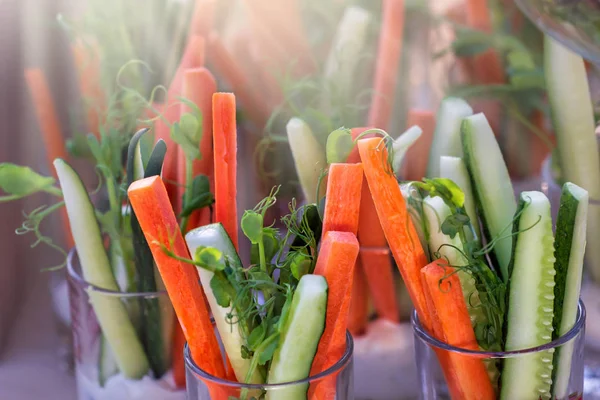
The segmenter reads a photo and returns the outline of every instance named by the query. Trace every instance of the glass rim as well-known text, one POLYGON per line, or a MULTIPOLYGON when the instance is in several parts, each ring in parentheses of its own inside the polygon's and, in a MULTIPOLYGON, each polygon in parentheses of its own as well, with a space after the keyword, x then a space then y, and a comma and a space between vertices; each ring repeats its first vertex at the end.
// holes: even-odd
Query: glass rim
POLYGON ((78 272, 76 270, 74 266, 74 259, 76 255, 78 259, 76 246, 69 250, 67 257, 67 271, 70 278, 85 289, 91 290, 98 293, 108 296, 123 298, 156 298, 169 295, 166 290, 151 292, 128 292, 118 291, 102 288, 94 284, 89 282, 78 272))
POLYGON ((507 358, 540 352, 541 351, 553 349, 563 345, 576 337, 585 328, 586 314, 586 310, 583 301, 579 298, 577 316, 574 325, 567 333, 552 341, 542 345, 519 350, 503 351, 496 352, 464 349, 445 343, 429 334, 421 324, 415 309, 411 314, 411 324, 415 335, 429 346, 437 349, 465 355, 476 356, 480 358, 507 358))
POLYGON ((211 383, 232 388, 247 389, 274 389, 315 382, 339 372, 349 364, 352 358, 354 349, 354 344, 353 339, 350 333, 346 330, 346 348, 344 353, 340 359, 333 365, 324 371, 312 376, 299 380, 288 382, 272 384, 248 384, 226 380, 210 374, 200 368, 193 360, 187 342, 185 343, 184 352, 185 367, 191 369, 191 371, 202 379, 211 383))

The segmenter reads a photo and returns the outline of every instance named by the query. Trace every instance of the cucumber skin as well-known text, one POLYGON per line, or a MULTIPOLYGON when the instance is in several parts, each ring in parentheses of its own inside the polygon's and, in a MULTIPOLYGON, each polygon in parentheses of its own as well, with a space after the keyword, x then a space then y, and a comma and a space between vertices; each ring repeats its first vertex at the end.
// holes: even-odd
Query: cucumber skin
MULTIPOLYGON (((244 359, 241 354, 241 347, 245 342, 240 333, 238 324, 231 325, 225 320, 225 316, 229 313, 235 313, 230 306, 226 308, 219 306, 210 287, 210 282, 215 273, 197 266, 197 270, 208 301, 225 349, 233 368, 235 374, 238 381, 243 382, 250 367, 251 359, 244 359)), ((186 243, 191 254, 194 258, 197 247, 202 246, 215 247, 241 267, 241 262, 230 239, 221 223, 215 223, 200 227, 188 232, 185 236, 186 243)), ((253 375, 250 383, 260 384, 264 382, 258 368, 257 367, 253 375)))
MULTIPOLYGON (((275 351, 269 371, 268 384, 292 382, 303 379, 308 378, 314 357, 317 351, 319 342, 325 327, 328 298, 328 286, 326 280, 323 276, 308 274, 301 278, 294 294, 288 318, 281 334, 279 345, 275 351), (313 320, 308 322, 305 314, 304 317, 295 315, 299 312, 306 314, 308 305, 304 304, 304 310, 300 308, 302 299, 297 294, 302 292, 302 285, 307 285, 309 281, 314 281, 312 285, 322 284, 324 291, 315 295, 310 305, 310 312, 309 317, 313 320), (282 357, 281 353, 285 346, 295 348, 297 352, 302 354, 307 362, 304 363, 300 360, 289 357, 282 357), (317 323, 317 328, 321 328, 318 337, 308 335, 311 331, 297 332, 317 323), (291 343, 287 342, 293 339, 287 336, 291 333, 300 334, 301 345, 297 339, 291 343), (299 322, 297 318, 302 318, 304 322, 299 322)), ((309 385, 307 383, 282 388, 271 391, 267 391, 266 400, 306 400, 309 385)))
MULTIPOLYGON (((556 133, 558 154, 561 172, 564 181, 569 181, 587 190, 591 199, 600 200, 600 159, 595 132, 594 112, 590 94, 590 90, 584 63, 582 58, 551 38, 546 35, 544 45, 546 81, 553 125, 556 133)), ((586 268, 590 273, 594 282, 600 285, 600 246, 589 246, 586 251, 585 260, 586 268)), ((592 222, 587 225, 587 236, 590 241, 600 237, 600 207, 590 207, 588 220, 592 222)))
MULTIPOLYGON (((505 350, 509 351, 533 347, 545 344, 552 340, 552 328, 554 297, 554 277, 556 273, 554 269, 554 239, 552 233, 552 220, 550 212, 550 204, 547 198, 540 192, 522 192, 516 214, 522 212, 519 218, 515 218, 513 226, 513 244, 511 261, 509 265, 509 273, 506 320, 504 325, 506 331, 505 350), (537 297, 538 305, 536 312, 537 316, 534 327, 529 326, 529 330, 536 330, 535 339, 526 344, 512 344, 513 335, 517 340, 527 335, 528 328, 511 319, 513 312, 519 314, 523 312, 522 308, 528 305, 523 301, 513 304, 513 290, 520 290, 515 296, 521 297, 532 290, 531 286, 524 282, 524 277, 517 281, 515 276, 516 260, 520 253, 531 251, 532 246, 539 246, 541 260, 536 261, 542 264, 539 270, 540 276, 537 288, 532 288, 538 291, 537 297), (544 197, 545 201, 542 219, 532 228, 519 234, 515 233, 531 227, 537 219, 536 215, 528 215, 533 211, 525 209, 528 205, 527 198, 530 193, 535 193, 544 197), (543 236, 540 241, 535 237, 528 237, 536 234, 536 228, 544 230, 537 234, 543 236), (524 240, 529 246, 524 249, 520 249, 520 240, 524 240), (552 255, 544 259, 548 253, 552 255), (522 223, 525 218, 530 220, 522 223)), ((505 359, 501 378, 502 382, 501 387, 500 400, 550 399, 553 355, 554 349, 537 353, 514 358, 505 359), (530 368, 538 368, 533 372, 523 367, 530 363, 530 368)), ((528 265, 519 265, 519 272, 528 273, 533 266, 527 260, 519 260, 528 265)))
MULTIPOLYGON (((557 274, 555 278, 556 285, 554 291, 555 295, 554 308, 554 339, 566 334, 574 325, 576 320, 580 293, 583 269, 583 261, 585 249, 588 200, 588 195, 585 190, 568 182, 563 185, 556 226, 555 253, 555 269, 557 274)), ((572 340, 557 349, 554 359, 552 394, 557 398, 563 398, 567 396, 574 342, 572 340)))
MULTIPOLYGON (((56 159, 54 164, 62 189, 73 236, 78 253, 84 279, 91 284, 113 291, 118 291, 117 283, 112 272, 92 203, 79 176, 68 163, 61 159, 56 159)), ((110 297, 88 289, 89 298, 103 333, 106 337, 122 374, 129 379, 141 379, 149 371, 149 363, 137 334, 124 305, 118 297, 110 297)))
MULTIPOLYGON (((468 170, 470 178, 477 210, 480 210, 480 214, 483 224, 483 232, 488 240, 499 234, 502 229, 509 225, 514 215, 517 208, 511 181, 498 144, 494 137, 495 149, 489 149, 497 153, 502 161, 502 171, 499 171, 502 177, 504 187, 499 186, 498 192, 502 194, 509 193, 511 197, 503 197, 503 204, 498 205, 501 207, 509 207, 504 211, 506 221, 502 223, 499 221, 490 221, 490 217, 486 212, 488 202, 483 199, 483 195, 477 182, 483 178, 478 175, 477 168, 474 168, 475 161, 474 151, 472 148, 473 142, 470 137, 475 135, 474 129, 471 122, 475 119, 483 118, 491 133, 491 128, 484 115, 480 113, 464 119, 461 128, 461 137, 463 146, 464 160, 468 170), (497 226, 489 227, 492 223, 497 226)), ((504 281, 507 282, 510 275, 509 268, 509 264, 511 259, 513 244, 508 237, 496 243, 493 252, 488 253, 493 264, 499 272, 504 281)), ((496 184, 503 184, 497 182, 493 182, 496 184)), ((493 212, 498 211, 494 208, 493 212)))

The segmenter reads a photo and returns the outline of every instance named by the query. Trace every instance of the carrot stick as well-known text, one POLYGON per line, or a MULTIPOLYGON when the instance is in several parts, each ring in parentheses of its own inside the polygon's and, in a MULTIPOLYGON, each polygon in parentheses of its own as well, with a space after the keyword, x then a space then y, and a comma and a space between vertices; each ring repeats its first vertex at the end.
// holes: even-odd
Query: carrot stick
MULTIPOLYGON (((217 84, 212 74, 206 68, 202 68, 187 69, 184 74, 183 87, 183 97, 192 102, 199 108, 202 118, 202 136, 200 144, 201 159, 194 160, 192 170, 192 177, 202 174, 207 176, 211 182, 211 189, 214 188, 213 176, 214 161, 213 163, 212 110, 212 97, 217 89, 217 84)), ((187 226, 188 230, 200 226, 205 225, 210 223, 210 208, 205 208, 192 214, 187 226)), ((178 160, 178 177, 186 177, 186 161, 182 154, 178 160)), ((181 104, 181 113, 191 112, 190 107, 183 103, 181 104)), ((180 186, 179 198, 183 198, 184 188, 180 186)), ((186 179, 182 179, 182 182, 186 182, 186 179)))
POLYGON ((271 0, 246 0, 254 35, 259 41, 261 50, 263 50, 264 60, 272 65, 275 73, 283 74, 291 70, 296 77, 308 75, 316 71, 317 65, 311 53, 311 49, 307 39, 303 24, 301 11, 297 0, 279 0, 275 3, 271 0))
POLYGON ((421 137, 416 141, 406 153, 402 168, 402 178, 408 180, 420 181, 426 174, 427 165, 429 152, 433 138, 433 132, 435 128, 436 121, 434 112, 428 110, 410 109, 408 113, 407 123, 407 127, 418 125, 423 131, 421 137))
MULTIPOLYGON (((459 279, 456 274, 450 275, 452 268, 445 269, 437 260, 422 268, 421 278, 428 304, 432 322, 435 327, 434 331, 438 339, 453 346, 469 350, 479 350, 479 349, 463 295, 459 279)), ((452 369, 452 374, 456 384, 453 398, 460 399, 495 399, 495 393, 483 362, 480 358, 449 352, 448 356, 449 364, 452 369)))
POLYGON ((329 166, 328 181, 325 208, 323 222, 323 233, 330 231, 350 232, 356 235, 358 230, 359 213, 363 175, 362 164, 354 164, 334 163, 329 166))
MULTIPOLYGON (((319 253, 314 273, 325 277, 328 284, 328 297, 325 328, 320 340, 317 351, 310 372, 310 377, 322 372, 336 363, 344 354, 346 346, 346 332, 355 265, 359 249, 359 244, 354 234, 347 232, 328 231, 324 236, 319 253)), ((309 397, 319 399, 332 399, 335 395, 335 381, 326 380, 310 386, 309 397)))
POLYGON ((184 74, 186 69, 200 67, 204 64, 204 49, 205 45, 203 37, 197 36, 192 36, 186 47, 180 64, 173 78, 168 90, 163 114, 155 123, 156 139, 163 139, 167 145, 167 152, 165 157, 162 175, 166 185, 172 202, 177 213, 179 213, 181 205, 181 198, 178 196, 177 183, 183 183, 178 175, 178 169, 179 147, 172 140, 170 136, 170 126, 177 121, 180 115, 179 98, 182 95, 184 74))
POLYGON ((213 134, 214 147, 215 221, 222 223, 237 250, 238 247, 238 229, 236 199, 237 149, 236 116, 236 105, 235 96, 230 93, 214 93, 212 102, 213 134))
MULTIPOLYGON (((55 159, 59 158, 68 160, 59 119, 46 77, 43 71, 38 68, 29 68, 24 71, 26 81, 39 125, 46 151, 47 163, 48 167, 56 178, 57 175, 53 163, 55 159)), ((69 220, 66 208, 62 206, 61 213, 61 218, 65 234, 65 244, 70 248, 74 247, 74 243, 71 232, 69 220)))
POLYGON ((404 22, 404 0, 383 0, 382 16, 383 20, 379 41, 378 53, 375 65, 375 73, 373 86, 374 92, 368 118, 368 125, 376 127, 385 130, 389 129, 390 119, 393 107, 401 55, 403 38, 404 22))
POLYGON ((184 347, 186 339, 183 331, 181 325, 177 319, 174 322, 173 346, 172 365, 173 372, 173 376, 175 383, 176 387, 181 388, 185 388, 186 381, 185 372, 184 347))
POLYGON ((353 336, 360 336, 365 332, 368 321, 369 308, 368 299, 368 288, 365 274, 360 261, 360 258, 358 258, 355 265, 353 282, 348 321, 348 329, 353 336))
MULTIPOLYGON (((505 73, 500 59, 498 54, 495 50, 491 49, 475 57, 474 61, 475 65, 475 77, 478 83, 486 84, 501 83, 505 83, 505 73)), ((466 8, 467 21, 468 25, 473 28, 491 34, 493 29, 491 16, 487 2, 487 0, 467 0, 466 8)))
POLYGON ((101 113, 106 107, 104 93, 100 85, 100 72, 99 55, 95 47, 85 46, 82 41, 76 41, 71 45, 71 49, 77 71, 79 88, 83 97, 86 114, 87 127, 89 131, 99 137, 99 129, 101 121, 101 113))
POLYGON ((382 138, 359 139, 358 146, 365 174, 380 222, 399 270, 403 278, 412 301, 425 327, 430 329, 431 323, 426 304, 422 285, 419 276, 421 268, 427 264, 427 259, 419 241, 417 233, 409 215, 397 181, 392 172, 385 169, 384 164, 388 157, 387 150, 381 143, 382 138))
MULTIPOLYGON (((384 232, 379 221, 368 185, 365 181, 362 186, 358 233, 359 241, 361 246, 360 259, 369 291, 378 315, 385 319, 396 322, 399 318, 399 312, 396 300, 395 289, 392 272, 392 264, 390 259, 384 232)), ((354 128, 351 132, 354 140, 367 128, 354 128)), ((360 160, 357 146, 347 159, 360 160)), ((370 133, 364 137, 373 137, 370 133)))
POLYGON ((251 81, 245 72, 233 58, 222 42, 218 34, 213 33, 209 36, 208 43, 208 52, 211 63, 227 82, 242 102, 249 117, 258 128, 263 128, 269 117, 269 111, 265 109, 261 96, 255 90, 250 83, 251 81))
POLYGON ((190 37, 196 35, 202 36, 206 37, 212 29, 214 22, 215 13, 217 5, 217 0, 196 0, 193 11, 189 29, 189 33, 190 37))
POLYGON ((390 257, 390 253, 387 247, 381 248, 361 248, 360 253, 360 259, 363 265, 369 268, 364 268, 364 272, 374 307, 379 317, 394 322, 399 322, 399 311, 396 299, 393 273, 390 257))
POLYGON ((203 299, 203 292, 198 279, 197 271, 193 265, 170 257, 161 246, 166 246, 178 257, 189 258, 187 247, 181 233, 164 184, 158 175, 133 182, 128 190, 128 196, 150 248, 190 348, 193 359, 204 371, 221 378, 225 377, 225 371, 219 346, 211 323, 209 311, 203 299))

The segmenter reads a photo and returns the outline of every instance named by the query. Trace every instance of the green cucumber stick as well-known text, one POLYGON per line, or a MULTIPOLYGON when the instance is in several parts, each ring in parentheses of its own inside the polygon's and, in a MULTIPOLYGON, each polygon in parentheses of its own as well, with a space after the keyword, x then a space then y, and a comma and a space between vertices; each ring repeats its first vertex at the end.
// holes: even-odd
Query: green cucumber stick
MULTIPOLYGON (((56 159, 54 164, 63 193, 72 233, 77 250, 84 278, 88 282, 103 289, 118 291, 118 287, 104 246, 99 226, 95 215, 95 211, 84 186, 76 172, 63 159, 56 159)), ((89 289, 88 294, 103 333, 114 354, 116 363, 124 376, 130 379, 141 379, 149 371, 149 363, 145 353, 124 305, 119 298, 105 295, 89 289)))
POLYGON ((327 167, 326 155, 324 150, 314 135, 308 124, 299 118, 291 118, 286 127, 288 139, 295 165, 296 170, 305 198, 308 203, 316 203, 321 199, 317 199, 317 191, 320 197, 324 196, 326 192, 326 183, 325 179, 320 179, 322 173, 327 167))
MULTIPOLYGON (((547 87, 554 129, 556 133, 558 155, 563 181, 569 181, 589 191, 590 200, 600 201, 600 157, 598 153, 594 116, 585 66, 582 58, 547 36, 545 42, 545 68, 547 87)), ((594 281, 600 285, 600 246, 589 246, 586 252, 586 265, 594 281)), ((587 238, 594 239, 600 237, 600 207, 589 208, 587 230, 587 238)))
POLYGON ((433 136, 433 139, 430 151, 427 169, 427 177, 434 178, 440 176, 440 156, 447 156, 462 157, 463 153, 461 141, 461 124, 463 119, 469 116, 473 115, 473 110, 465 101, 459 98, 449 97, 442 101, 436 115, 436 125, 433 136))

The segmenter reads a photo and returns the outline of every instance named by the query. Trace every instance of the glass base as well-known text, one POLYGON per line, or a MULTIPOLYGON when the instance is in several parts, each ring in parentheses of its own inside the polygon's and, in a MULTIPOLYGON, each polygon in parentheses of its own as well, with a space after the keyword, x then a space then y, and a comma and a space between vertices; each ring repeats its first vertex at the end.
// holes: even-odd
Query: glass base
POLYGON ((586 347, 585 354, 584 379, 584 398, 587 400, 600 400, 600 352, 587 348, 586 347))

